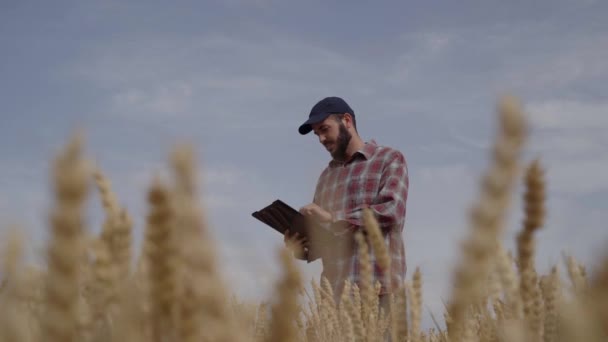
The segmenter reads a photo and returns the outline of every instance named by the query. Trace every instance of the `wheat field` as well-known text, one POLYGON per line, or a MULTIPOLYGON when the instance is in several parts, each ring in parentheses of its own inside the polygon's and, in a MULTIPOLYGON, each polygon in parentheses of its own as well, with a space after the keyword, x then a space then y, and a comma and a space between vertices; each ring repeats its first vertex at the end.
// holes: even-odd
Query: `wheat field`
MULTIPOLYGON (((291 253, 286 247, 276 252, 283 273, 276 281, 273 300, 256 304, 241 302, 231 293, 220 272, 215 243, 207 225, 203 199, 197 193, 197 163, 191 146, 178 145, 168 157, 169 179, 155 178, 147 191, 147 213, 141 251, 135 254, 132 219, 112 190, 110 179, 83 154, 84 136, 75 133, 53 160, 53 201, 48 222, 49 236, 44 267, 25 264, 23 258, 23 238, 16 229, 3 243, 0 270, 0 341, 47 341, 51 342, 94 341, 270 341, 277 342, 300 341, 503 341, 508 342, 608 341, 608 257, 591 265, 582 265, 572 256, 553 266, 548 274, 539 274, 535 268, 535 232, 543 227, 545 220, 545 172, 540 159, 526 162, 521 157, 528 138, 527 119, 517 98, 507 96, 500 99, 497 107, 495 140, 474 202, 468 215, 469 229, 463 239, 458 262, 451 275, 453 284, 442 317, 434 316, 435 328, 421 330, 424 270, 416 267, 400 288, 394 289, 389 312, 380 311, 375 293, 378 287, 364 271, 361 284, 346 283, 341 299, 336 302, 328 282, 312 280, 312 294, 304 290, 305 282, 291 253), (516 249, 510 252, 500 242, 505 226, 505 215, 511 204, 517 179, 523 179, 526 188, 523 194, 525 217, 516 239, 516 249), (102 203, 105 217, 99 234, 92 234, 84 219, 84 204, 87 197, 96 196, 102 203)), ((390 262, 373 215, 365 211, 365 229, 369 238, 356 235, 362 260, 369 260, 372 252, 387 269, 390 262)))

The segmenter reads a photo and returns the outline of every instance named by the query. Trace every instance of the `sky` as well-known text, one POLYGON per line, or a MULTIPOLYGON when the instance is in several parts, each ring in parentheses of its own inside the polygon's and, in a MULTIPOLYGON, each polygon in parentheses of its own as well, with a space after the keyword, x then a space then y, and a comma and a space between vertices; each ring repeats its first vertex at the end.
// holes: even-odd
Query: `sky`
MULTIPOLYGON (((401 150, 408 164, 410 181, 404 237, 409 279, 419 266, 423 276, 423 327, 431 326, 429 311, 440 318, 462 242, 470 228, 467 213, 477 197, 480 177, 487 168, 496 127, 496 104, 503 93, 518 96, 525 109, 530 129, 522 159, 525 164, 538 157, 546 170, 548 218, 537 236, 537 266, 541 272, 562 261, 562 253, 569 253, 591 268, 608 241, 608 156, 602 146, 608 145, 608 97, 605 85, 608 80, 608 2, 587 0, 517 1, 380 1, 376 2, 264 0, 156 1, 35 1, 0 0, 0 218, 3 233, 16 222, 28 236, 29 254, 43 256, 52 196, 49 170, 54 156, 77 128, 84 131, 87 156, 103 169, 120 201, 134 217, 136 240, 140 242, 147 212, 146 191, 156 173, 169 174, 169 153, 178 143, 189 143, 196 149, 201 185, 200 194, 219 252, 223 276, 240 298, 258 301, 269 297, 279 274, 277 252, 283 237, 252 218, 251 213, 279 198, 298 209, 312 201, 316 180, 330 158, 313 134, 302 136, 296 131, 316 102, 326 96, 342 96, 354 109, 361 138, 401 150)), ((510 249, 522 222, 521 178, 514 193, 503 238, 510 249)), ((88 201, 87 226, 92 231, 99 231, 101 217, 98 193, 92 191, 88 201)), ((307 282, 320 277, 321 263, 298 264, 307 282)))

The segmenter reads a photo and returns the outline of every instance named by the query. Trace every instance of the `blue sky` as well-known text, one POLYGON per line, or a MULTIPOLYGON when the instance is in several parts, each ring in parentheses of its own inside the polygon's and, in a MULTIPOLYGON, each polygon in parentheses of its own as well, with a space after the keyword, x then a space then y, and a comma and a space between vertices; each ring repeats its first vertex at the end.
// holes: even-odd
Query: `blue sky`
MULTIPOLYGON (((485 170, 495 126, 495 104, 502 93, 519 95, 530 117, 531 135, 525 150, 525 162, 539 156, 547 169, 549 218, 539 236, 537 267, 543 270, 560 261, 562 251, 590 264, 608 240, 608 156, 605 152, 608 104, 605 87, 608 77, 608 4, 589 0, 525 1, 384 1, 380 2, 239 0, 161 2, 157 1, 68 1, 42 2, 6 0, 0 2, 0 186, 0 223, 21 222, 30 239, 33 254, 42 253, 49 207, 49 162, 77 126, 85 130, 88 153, 112 181, 115 192, 134 217, 139 239, 146 210, 145 191, 156 171, 167 171, 167 157, 175 143, 190 142, 197 148, 203 183, 201 189, 222 257, 225 275, 239 296, 255 300, 267 297, 277 275, 276 248, 282 244, 282 238, 253 219, 250 214, 278 197, 298 208, 311 200, 316 179, 330 157, 313 135, 300 136, 296 130, 316 101, 326 96, 342 96, 354 107, 361 136, 402 150, 409 164, 410 188, 405 234, 409 272, 422 267, 426 307, 439 315, 467 225, 466 212, 476 197, 479 174, 485 170)), ((521 221, 520 183, 504 241, 510 247, 521 221)), ((94 191, 90 200, 90 227, 99 229, 99 202, 94 191)), ((320 264, 301 265, 307 279, 320 276, 320 264)))

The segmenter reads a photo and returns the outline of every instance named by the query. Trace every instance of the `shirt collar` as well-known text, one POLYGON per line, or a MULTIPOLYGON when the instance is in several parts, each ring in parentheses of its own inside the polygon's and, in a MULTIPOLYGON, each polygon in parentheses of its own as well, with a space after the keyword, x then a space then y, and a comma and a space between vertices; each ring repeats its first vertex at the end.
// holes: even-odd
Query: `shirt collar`
POLYGON ((340 166, 348 163, 353 160, 359 155, 363 156, 366 159, 370 159, 378 146, 374 138, 370 140, 365 142, 365 143, 362 148, 361 148, 354 153, 350 160, 344 163, 336 161, 332 159, 329 164, 333 167, 334 166, 340 166))
POLYGON ((370 139, 372 140, 367 141, 362 148, 358 151, 356 152, 360 153, 367 159, 371 158, 378 145, 374 139, 370 139))

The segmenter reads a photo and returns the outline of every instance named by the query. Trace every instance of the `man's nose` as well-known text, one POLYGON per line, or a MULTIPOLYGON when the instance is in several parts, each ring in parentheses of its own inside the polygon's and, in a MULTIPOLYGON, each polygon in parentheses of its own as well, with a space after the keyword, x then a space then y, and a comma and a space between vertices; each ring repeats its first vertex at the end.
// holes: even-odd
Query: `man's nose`
POLYGON ((321 144, 325 144, 324 143, 326 139, 324 135, 319 135, 319 141, 321 144))

